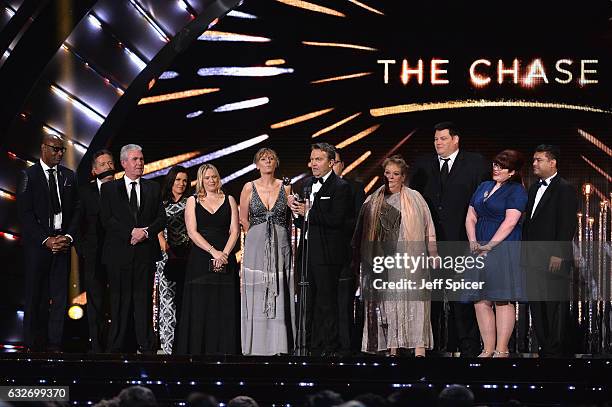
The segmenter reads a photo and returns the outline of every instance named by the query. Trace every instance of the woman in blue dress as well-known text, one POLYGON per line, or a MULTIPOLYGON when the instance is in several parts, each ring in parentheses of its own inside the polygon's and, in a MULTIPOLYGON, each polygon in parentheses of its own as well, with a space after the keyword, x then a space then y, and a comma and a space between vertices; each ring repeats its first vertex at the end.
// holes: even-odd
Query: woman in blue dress
POLYGON ((527 203, 527 192, 523 186, 520 172, 523 164, 522 154, 514 150, 504 150, 493 159, 492 180, 481 183, 472 197, 466 219, 466 229, 472 252, 485 257, 484 266, 479 272, 479 281, 485 282, 475 299, 475 310, 478 324, 484 347, 480 357, 509 357, 508 343, 514 329, 515 315, 514 301, 524 300, 525 290, 525 280, 520 264, 520 252, 521 226, 519 222, 527 203))

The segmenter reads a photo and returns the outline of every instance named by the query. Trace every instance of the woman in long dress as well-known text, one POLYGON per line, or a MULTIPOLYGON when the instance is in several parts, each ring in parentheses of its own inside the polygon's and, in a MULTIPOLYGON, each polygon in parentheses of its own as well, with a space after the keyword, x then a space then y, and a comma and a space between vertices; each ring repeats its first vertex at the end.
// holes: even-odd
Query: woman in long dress
POLYGON ((242 265, 241 314, 241 327, 242 351, 244 355, 263 355, 290 354, 293 348, 293 335, 294 317, 292 304, 293 292, 293 276, 291 272, 291 256, 289 232, 290 228, 287 200, 290 192, 289 186, 284 186, 282 181, 273 176, 279 164, 278 156, 272 149, 262 148, 255 155, 254 162, 260 173, 259 178, 244 185, 240 200, 240 221, 246 235, 245 239, 242 265))
POLYGON ((204 164, 198 170, 195 195, 188 198, 185 213, 185 221, 189 236, 193 243, 187 265, 180 322, 178 328, 177 353, 197 355, 206 354, 240 354, 239 316, 238 303, 239 296, 238 267, 233 249, 239 237, 239 228, 238 207, 233 197, 223 193, 221 189, 221 180, 217 170, 212 164, 204 164))
POLYGON ((424 357, 426 349, 431 349, 433 345, 433 337, 430 316, 431 303, 424 293, 413 293, 409 290, 381 290, 375 289, 374 279, 397 282, 404 278, 418 282, 428 277, 427 263, 421 263, 421 267, 411 270, 404 268, 391 268, 380 274, 372 266, 374 256, 395 256, 397 252, 410 256, 421 257, 425 254, 437 258, 436 235, 429 208, 421 195, 405 185, 408 167, 402 157, 397 155, 387 158, 383 163, 385 183, 367 198, 361 211, 352 243, 361 259, 361 288, 364 299, 365 321, 362 342, 362 351, 369 353, 380 353, 392 356, 398 355, 399 349, 414 349, 416 357, 424 357))
POLYGON ((486 255, 483 269, 479 271, 479 281, 484 283, 483 288, 474 299, 476 316, 484 347, 480 357, 509 357, 508 343, 513 331, 515 319, 515 308, 513 301, 525 300, 525 278, 520 265, 520 254, 521 226, 519 221, 527 205, 527 193, 521 182, 520 170, 523 164, 522 154, 514 150, 504 150, 493 159, 493 181, 486 181, 480 184, 472 197, 466 219, 466 230, 472 251, 480 255, 486 255))
POLYGON ((182 294, 184 283, 184 277, 188 254, 191 245, 185 224, 185 210, 190 182, 187 170, 181 166, 174 166, 167 174, 162 192, 162 200, 167 219, 167 227, 157 235, 162 252, 162 259, 156 263, 155 287, 157 292, 158 328, 161 349, 166 354, 173 353, 176 325, 180 317, 179 313, 182 300, 182 294))

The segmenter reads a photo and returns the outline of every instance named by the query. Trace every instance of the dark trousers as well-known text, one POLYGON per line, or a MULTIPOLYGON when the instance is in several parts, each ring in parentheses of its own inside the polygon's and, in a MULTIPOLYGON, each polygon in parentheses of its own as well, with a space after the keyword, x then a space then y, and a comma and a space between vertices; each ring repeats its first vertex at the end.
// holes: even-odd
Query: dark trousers
MULTIPOLYGON (((447 290, 446 294, 447 302, 441 301, 431 301, 431 319, 433 331, 435 349, 443 351, 452 352, 458 349, 463 357, 476 357, 481 353, 480 335, 475 314, 474 304, 470 302, 461 302, 457 294, 447 290)), ((438 248, 442 257, 449 256, 464 256, 468 251, 467 242, 439 242, 438 248)), ((436 277, 445 278, 451 278, 456 277, 456 272, 451 269, 435 270, 436 277)))
POLYGON ((132 324, 136 335, 136 339, 139 349, 144 352, 151 352, 154 348, 154 334, 152 326, 152 293, 153 285, 154 263, 135 263, 124 265, 109 265, 108 272, 110 290, 111 312, 111 324, 108 344, 108 348, 111 353, 124 352, 131 340, 128 336, 131 331, 130 325, 132 324))
POLYGON ((40 248, 25 248, 25 297, 24 320, 24 342, 26 347, 36 350, 44 350, 47 346, 57 348, 61 347, 65 320, 66 316, 69 267, 69 252, 54 254, 49 250, 41 246, 40 248))
POLYGON ((454 327, 456 335, 458 347, 462 357, 477 357, 480 353, 480 336, 475 314, 474 303, 451 302, 450 305, 451 313, 454 320, 454 327))
POLYGON ((354 343, 356 332, 354 313, 355 287, 355 280, 348 264, 342 267, 338 284, 338 311, 339 347, 339 351, 344 354, 349 354, 352 350, 351 344, 354 343))
POLYGON ((568 352, 568 348, 566 338, 569 336, 567 331, 569 318, 569 303, 557 301, 541 301, 537 302, 530 302, 529 304, 533 325, 540 349, 539 357, 560 357, 565 356, 568 352))
POLYGON ((441 351, 453 352, 457 348, 460 352, 462 357, 474 357, 480 354, 480 335, 475 315, 474 304, 453 301, 449 301, 446 308, 444 301, 431 301, 431 318, 434 340, 435 349, 441 351))
POLYGON ((338 304, 338 282, 342 265, 316 264, 311 263, 308 268, 308 279, 309 285, 306 302, 306 341, 312 354, 317 355, 323 353, 336 352, 339 348, 339 326, 338 321, 339 317, 338 304))
POLYGON ((91 343, 91 351, 97 353, 104 352, 108 332, 106 312, 107 298, 106 299, 108 276, 107 278, 106 268, 96 257, 95 252, 90 256, 86 257, 84 263, 84 268, 85 286, 87 298, 87 314, 88 320, 89 336, 91 343))

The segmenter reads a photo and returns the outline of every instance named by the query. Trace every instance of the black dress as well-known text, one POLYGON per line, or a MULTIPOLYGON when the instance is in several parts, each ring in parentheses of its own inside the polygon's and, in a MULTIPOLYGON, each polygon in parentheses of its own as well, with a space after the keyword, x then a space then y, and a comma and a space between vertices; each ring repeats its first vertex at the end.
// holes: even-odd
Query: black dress
MULTIPOLYGON (((230 254, 225 273, 214 273, 209 270, 211 255, 194 244, 189 255, 186 272, 180 321, 178 326, 177 353, 197 355, 206 354, 240 354, 239 307, 239 289, 238 268, 234 253, 230 254)), ((196 201, 195 210, 198 232, 218 250, 222 250, 228 240, 231 221, 231 208, 227 197, 216 212, 212 214, 196 201)))

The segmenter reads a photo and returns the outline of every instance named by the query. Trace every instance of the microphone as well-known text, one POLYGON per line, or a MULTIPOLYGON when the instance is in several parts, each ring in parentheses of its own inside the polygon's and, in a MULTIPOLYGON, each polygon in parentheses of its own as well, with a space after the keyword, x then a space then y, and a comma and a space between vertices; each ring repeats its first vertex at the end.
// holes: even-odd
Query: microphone
POLYGON ((304 195, 305 209, 305 213, 309 213, 308 212, 310 208, 310 198, 312 189, 312 185, 306 185, 304 189, 304 195))
POLYGON ((104 172, 97 175, 96 178, 100 180, 110 176, 114 176, 116 172, 114 169, 112 170, 108 170, 104 172))

